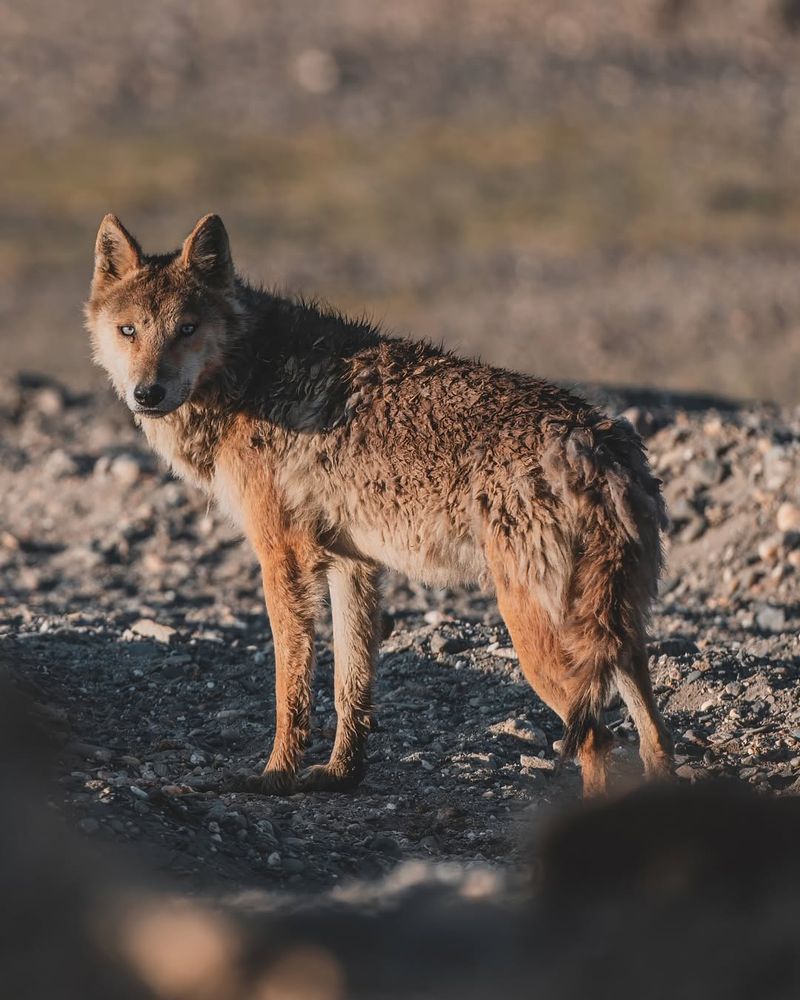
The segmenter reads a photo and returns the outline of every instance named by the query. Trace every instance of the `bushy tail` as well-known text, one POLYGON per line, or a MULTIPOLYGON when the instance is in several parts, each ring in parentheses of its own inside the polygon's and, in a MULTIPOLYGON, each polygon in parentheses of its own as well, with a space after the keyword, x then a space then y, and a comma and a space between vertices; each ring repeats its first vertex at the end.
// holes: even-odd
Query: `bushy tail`
POLYGON ((557 476, 562 499, 574 511, 575 543, 574 565, 560 635, 571 672, 568 678, 570 705, 562 751, 564 758, 574 758, 591 731, 599 724, 618 670, 624 669, 635 646, 643 643, 650 604, 655 596, 662 563, 660 530, 666 526, 666 514, 659 481, 652 476, 641 439, 627 421, 598 417, 595 422, 561 431, 548 452, 547 477, 557 476))

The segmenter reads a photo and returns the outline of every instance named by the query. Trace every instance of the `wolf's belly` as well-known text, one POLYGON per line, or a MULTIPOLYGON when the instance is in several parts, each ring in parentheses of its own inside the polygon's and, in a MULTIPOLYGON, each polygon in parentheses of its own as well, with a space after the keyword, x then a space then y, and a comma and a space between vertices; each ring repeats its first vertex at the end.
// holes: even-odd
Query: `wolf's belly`
POLYGON ((397 525, 382 527, 363 525, 351 525, 348 532, 354 547, 361 555, 431 586, 453 586, 477 581, 485 575, 486 564, 483 552, 477 540, 471 534, 460 534, 447 524, 433 524, 422 531, 410 525, 397 525))

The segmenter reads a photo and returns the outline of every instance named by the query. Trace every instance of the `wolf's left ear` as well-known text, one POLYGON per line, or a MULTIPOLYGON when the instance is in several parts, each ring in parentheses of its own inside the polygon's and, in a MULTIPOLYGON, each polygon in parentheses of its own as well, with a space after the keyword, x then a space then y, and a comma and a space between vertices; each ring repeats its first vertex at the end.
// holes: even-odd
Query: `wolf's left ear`
POLYGON ((228 236, 221 218, 215 214, 209 214, 198 221, 191 233, 184 242, 180 259, 184 265, 192 270, 206 283, 218 287, 225 287, 233 283, 234 273, 228 236))
POLYGON ((97 234, 94 259, 95 264, 92 285, 92 291, 96 293, 119 280, 131 271, 139 267, 141 263, 141 250, 137 242, 113 214, 107 214, 102 221, 97 234))

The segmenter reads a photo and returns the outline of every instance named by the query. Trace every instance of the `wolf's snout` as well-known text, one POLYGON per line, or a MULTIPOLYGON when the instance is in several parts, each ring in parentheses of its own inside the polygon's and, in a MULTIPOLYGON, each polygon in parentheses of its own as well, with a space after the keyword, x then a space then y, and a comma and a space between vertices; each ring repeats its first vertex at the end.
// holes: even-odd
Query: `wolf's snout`
POLYGON ((137 403, 144 407, 154 407, 161 403, 167 393, 164 387, 156 383, 157 384, 146 385, 140 384, 135 387, 133 394, 137 403))

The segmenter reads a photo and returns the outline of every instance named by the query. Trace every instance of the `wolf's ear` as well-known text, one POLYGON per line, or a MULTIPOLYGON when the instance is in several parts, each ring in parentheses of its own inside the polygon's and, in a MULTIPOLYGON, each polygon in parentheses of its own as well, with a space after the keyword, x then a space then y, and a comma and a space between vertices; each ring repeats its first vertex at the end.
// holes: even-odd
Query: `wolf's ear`
POLYGON ((225 287, 233 283, 234 273, 228 236, 221 218, 215 214, 209 214, 200 219, 184 242, 180 259, 184 265, 194 271, 205 283, 218 287, 225 287))
POLYGON ((92 286, 93 293, 101 291, 141 265, 141 249, 136 241, 113 214, 107 214, 102 221, 97 235, 95 247, 95 265, 92 286))

